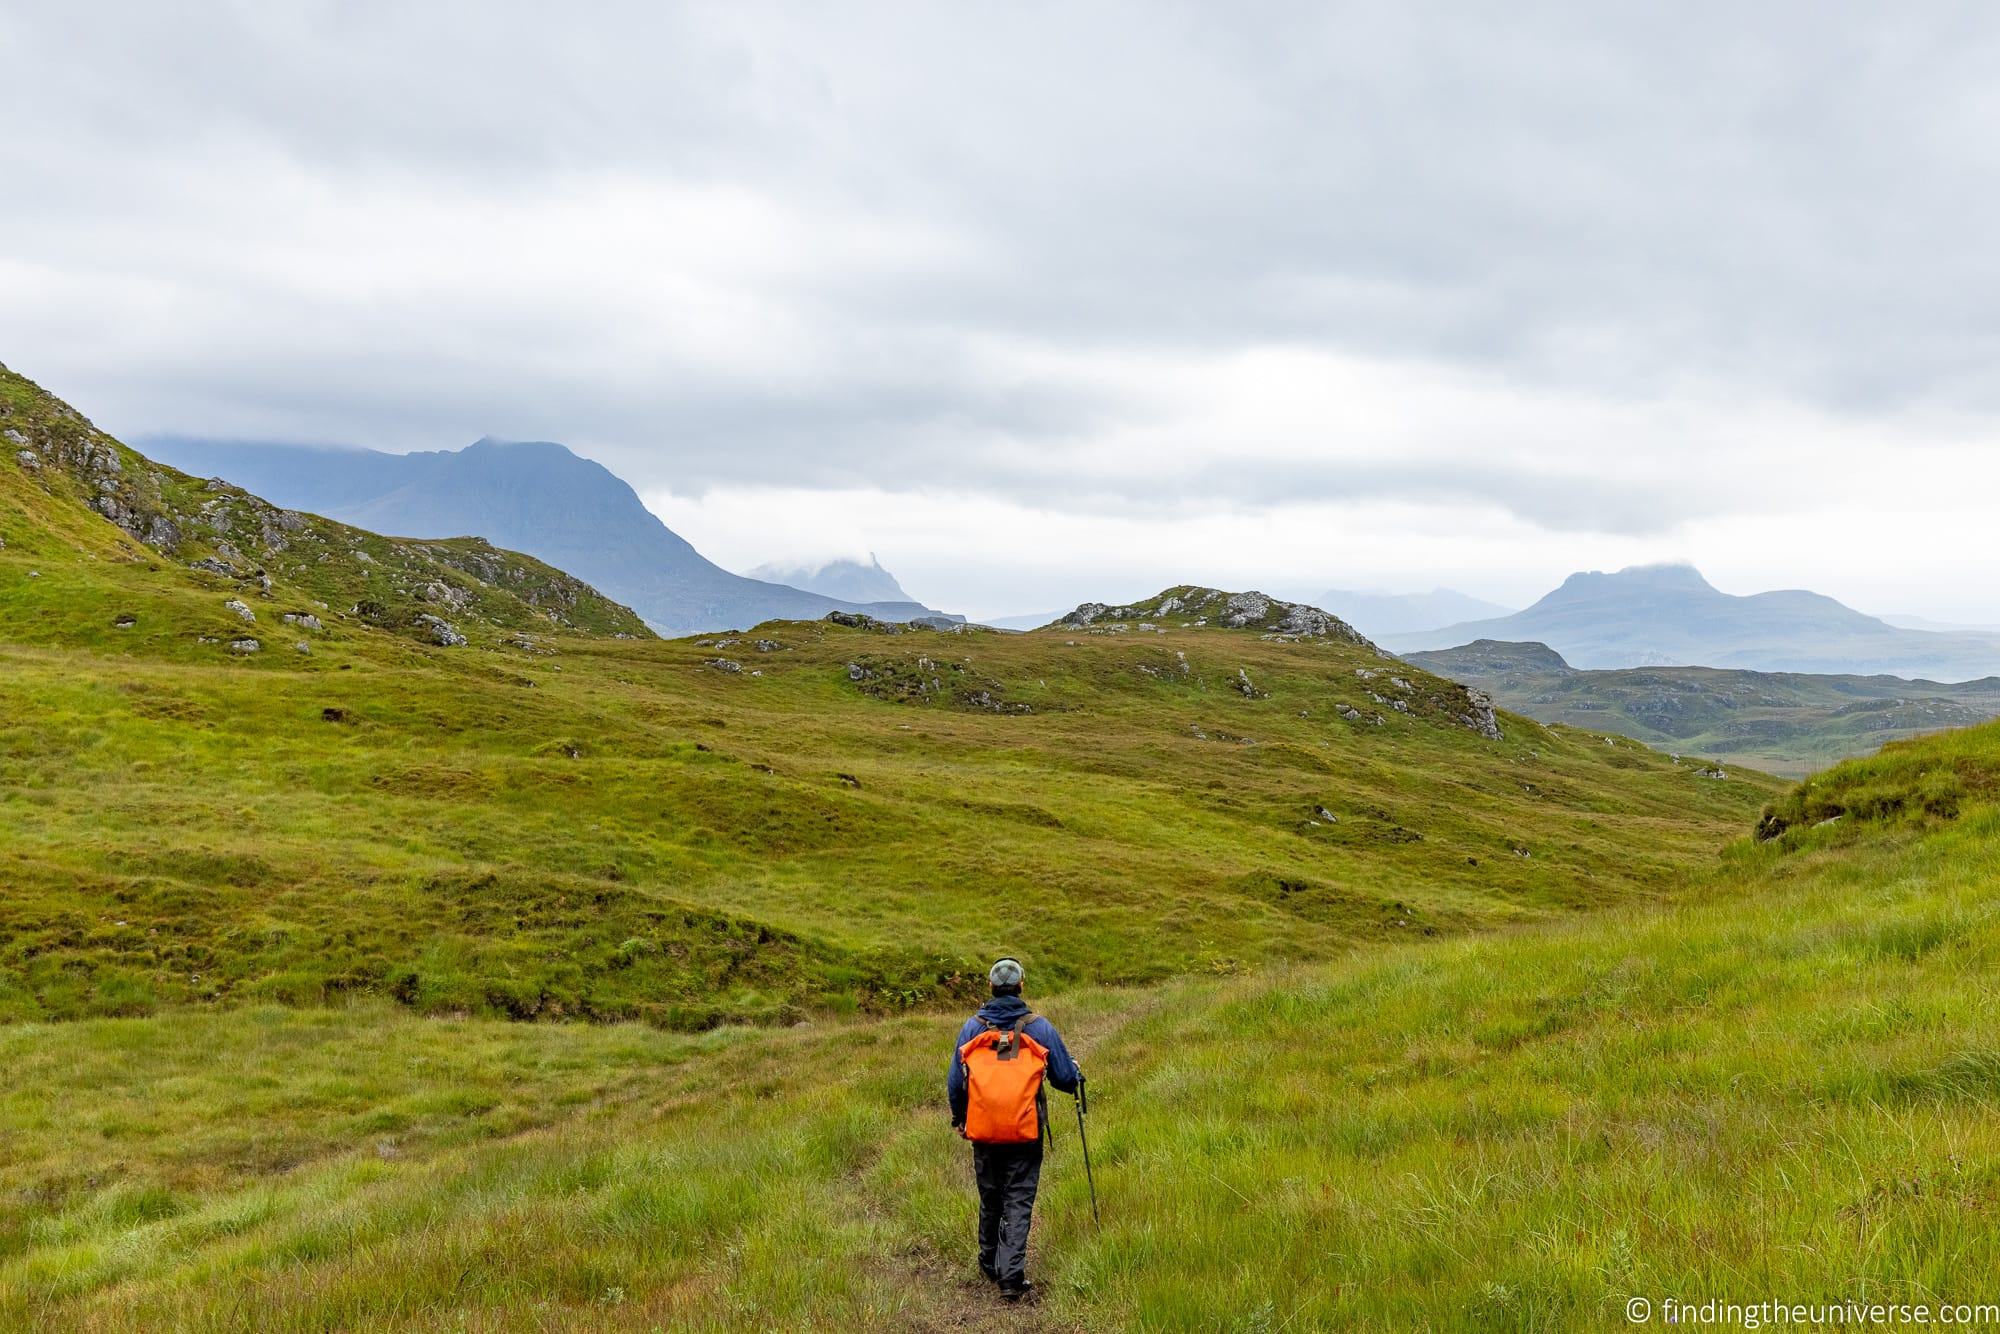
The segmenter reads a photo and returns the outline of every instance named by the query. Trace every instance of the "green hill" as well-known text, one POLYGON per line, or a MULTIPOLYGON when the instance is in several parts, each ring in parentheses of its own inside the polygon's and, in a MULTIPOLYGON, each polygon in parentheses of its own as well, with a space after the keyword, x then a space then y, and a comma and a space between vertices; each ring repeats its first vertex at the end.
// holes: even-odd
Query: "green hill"
MULTIPOLYGON (((620 621, 566 625, 482 579, 495 616, 444 649, 392 616, 326 620, 307 653, 233 655, 211 638, 231 591, 260 618, 298 598, 279 559, 268 604, 189 565, 214 548, 143 549, 78 492, 0 458, 0 1060, 0 1326, 72 1329, 1095 1328, 1602 1328, 1631 1296, 1951 1297, 1995 1267, 1992 969, 1998 734, 1990 729, 1898 747, 1791 793, 1751 772, 1718 779, 1618 738, 1539 725, 1379 652, 1333 617, 1260 596, 1186 588, 1026 635, 913 629, 849 617, 700 640, 621 639, 620 621), (1090 1225, 1072 1138, 1060 1132, 1036 1244, 1045 1302, 1001 1321, 971 1267, 965 1158, 938 1105, 946 1037, 992 954, 1026 958, 1037 1007, 1059 1021, 1091 1073, 1104 1226, 1090 1225)), ((313 561, 331 610, 397 552, 370 562, 313 561)))
POLYGON ((1035 1242, 1043 1305, 1002 1318, 971 1266, 969 1175, 936 1101, 948 1017, 931 1015, 680 1035, 647 1029, 422 1018, 380 999, 336 1008, 179 1009, 156 1017, 0 1028, 12 1080, 0 1103, 9 1143, 0 1231, 0 1319, 69 1329, 718 1328, 1605 1329, 1642 1297, 1663 1324, 1666 1301, 1976 1303, 2000 1264, 1997 1015, 1989 982, 2000 947, 2000 807, 1957 774, 2000 772, 2000 728, 1989 727, 1842 767, 1823 786, 1877 797, 1835 824, 1791 826, 1760 846, 1745 842, 1683 895, 1503 932, 1381 946, 1331 961, 1125 989, 1075 988, 1034 1001, 1062 1023, 1090 1072, 1102 1226, 1091 1224, 1072 1128, 1060 1121, 1035 1242), (1964 799, 1945 815, 1916 794, 1956 781, 1964 799))
POLYGON ((314 644, 316 621, 338 640, 345 624, 366 624, 439 645, 521 631, 650 636, 637 616, 560 571, 476 538, 416 542, 389 538, 279 507, 221 481, 201 481, 153 462, 93 427, 80 413, 23 377, 0 366, 0 553, 9 564, 0 592, 6 642, 104 648, 136 645, 196 662, 314 644))
MULTIPOLYGON (((272 587, 242 584, 251 538, 279 512, 223 487, 237 525, 215 536, 187 516, 203 484, 148 464, 15 379, 10 417, 31 442, 1 463, 7 546, 0 554, 0 801, 10 814, 0 844, 13 928, 0 943, 0 1017, 145 1014, 166 1006, 388 997, 424 1013, 641 1019, 676 1027, 898 1008, 971 993, 984 956, 1009 949, 1038 955, 1048 980, 1128 983, 1334 954, 1356 943, 1510 923, 1667 890, 1774 790, 1755 775, 1718 783, 1645 751, 1495 716, 1462 687, 1400 666, 1327 615, 1249 595, 1235 630, 1189 618, 1140 630, 1100 614, 1093 626, 1027 635, 911 629, 849 616, 703 641, 638 638, 624 612, 522 557, 493 559, 574 596, 563 626, 504 579, 477 580, 431 562, 440 544, 401 544, 298 515, 285 545, 259 549, 272 587), (443 650, 410 633, 429 574, 465 593, 456 622, 475 643, 443 650), (319 631, 284 626, 310 653, 228 651, 316 593, 327 606, 319 631), (159 520, 181 533, 154 552, 131 541, 159 520), (83 489, 104 456, 118 459, 112 493, 83 489), (233 576, 202 568, 227 542, 233 576), (371 593, 384 614, 340 616, 371 593)), ((1184 588, 1161 597, 1224 604, 1229 596, 1184 588)))
POLYGON ((550 637, 446 652, 362 627, 256 666, 120 648, 0 645, 0 869, 16 888, 13 931, 0 949, 0 1015, 142 1014, 163 1005, 390 995, 424 1012, 642 1018, 677 1026, 912 1004, 969 992, 983 956, 1011 949, 1036 955, 1050 979, 1125 983, 1333 954, 1358 943, 1512 923, 1669 890, 1776 790, 1754 774, 1718 783, 1635 746, 1541 727, 1475 710, 1463 690, 1344 642, 1263 640, 1256 632, 1203 629, 1139 635, 950 633, 817 623, 768 626, 738 639, 662 641, 550 637))
POLYGON ((1546 645, 1483 640, 1452 649, 1407 654, 1407 661, 1489 692, 1501 704, 1544 722, 1616 732, 1659 749, 1748 764, 1770 772, 1800 776, 1841 760, 1870 753, 1890 741, 1976 724, 2000 716, 2000 677, 1949 685, 1897 677, 1779 673, 1693 667, 1655 667, 1608 670, 1576 670, 1546 645))

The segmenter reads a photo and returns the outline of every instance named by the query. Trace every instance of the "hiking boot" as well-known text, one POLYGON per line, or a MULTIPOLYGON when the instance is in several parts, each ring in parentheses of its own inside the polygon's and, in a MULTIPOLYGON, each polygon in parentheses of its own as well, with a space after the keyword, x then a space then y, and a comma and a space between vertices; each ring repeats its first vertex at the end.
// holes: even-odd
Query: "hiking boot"
POLYGON ((1000 1287, 1000 1297, 1009 1302, 1019 1302, 1032 1299, 1033 1286, 1030 1281, 1023 1279, 1013 1283, 1002 1283, 1000 1287))

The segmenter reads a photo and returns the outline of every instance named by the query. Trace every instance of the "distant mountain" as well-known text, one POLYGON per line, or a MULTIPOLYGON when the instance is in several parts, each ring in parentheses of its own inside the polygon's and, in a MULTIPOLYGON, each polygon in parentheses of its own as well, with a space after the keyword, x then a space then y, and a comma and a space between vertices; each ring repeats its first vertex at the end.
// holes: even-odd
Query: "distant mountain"
POLYGON ((853 601, 729 573, 706 559, 647 509, 630 486, 607 469, 555 443, 481 440, 465 449, 397 455, 359 449, 160 438, 148 444, 153 454, 188 472, 222 477, 281 503, 381 532, 429 536, 478 535, 502 546, 527 552, 579 577, 635 609, 653 628, 672 635, 746 627, 769 619, 816 619, 831 610, 864 611, 886 621, 941 614, 910 601, 853 601))
POLYGON ((1335 614, 1371 638, 1428 630, 1441 625, 1507 616, 1516 609, 1487 601, 1451 589, 1439 588, 1426 593, 1396 594, 1369 593, 1335 589, 1325 591, 1312 600, 1315 604, 1335 614))
POLYGON ((1068 613, 1068 608, 1042 613, 1018 614, 985 619, 979 623, 998 629, 1024 631, 1041 628, 1060 620, 1068 613))
POLYGON ((850 559, 836 559, 813 565, 761 565, 748 572, 747 577, 784 585, 856 603, 885 602, 914 602, 892 574, 885 570, 872 552, 866 564, 850 559))
POLYGON ((1954 685, 1881 676, 1772 673, 1699 667, 1651 667, 1616 670, 1576 670, 1545 644, 1481 640, 1453 649, 1405 654, 1411 664, 1488 692, 1500 706, 1542 721, 1623 734, 1661 750, 1741 763, 1776 773, 1802 775, 1849 757, 1869 754, 1889 741, 2000 718, 2000 679, 1988 678, 1954 685))
POLYGON ((1795 590, 1736 596, 1719 592, 1689 565, 1631 567, 1616 573, 1580 573, 1524 611, 1503 617, 1460 623, 1440 629, 1381 636, 1384 646, 1401 653, 1449 648, 1482 639, 1547 644, 1574 666, 1590 669, 1667 665, 1694 665, 1780 672, 1878 674, 1956 682, 2000 673, 2000 636, 1972 633, 1941 633, 1897 628, 1819 594, 1795 590))
POLYGON ((2000 625, 1988 624, 1972 624, 1940 621, 1916 615, 1896 614, 1884 614, 1878 617, 1887 624, 1900 628, 1951 633, 1958 632, 1990 634, 2000 634, 2000 625))

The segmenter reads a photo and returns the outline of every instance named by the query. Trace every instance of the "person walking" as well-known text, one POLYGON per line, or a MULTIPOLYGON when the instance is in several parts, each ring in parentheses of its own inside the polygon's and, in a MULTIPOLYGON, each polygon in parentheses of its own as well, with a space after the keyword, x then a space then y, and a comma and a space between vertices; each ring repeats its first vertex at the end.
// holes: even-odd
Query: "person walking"
POLYGON ((1084 1078, 1052 1022, 1033 1013, 1022 997, 1026 971, 1017 959, 1000 958, 988 972, 993 997, 962 1026, 952 1051, 946 1087, 953 1129, 972 1143, 974 1173, 979 1195, 979 1265, 986 1277, 997 1284, 1002 1298, 1017 1302, 1032 1290, 1026 1274, 1027 1245, 1048 1128, 1045 1082, 1063 1092, 1078 1095, 1084 1078))

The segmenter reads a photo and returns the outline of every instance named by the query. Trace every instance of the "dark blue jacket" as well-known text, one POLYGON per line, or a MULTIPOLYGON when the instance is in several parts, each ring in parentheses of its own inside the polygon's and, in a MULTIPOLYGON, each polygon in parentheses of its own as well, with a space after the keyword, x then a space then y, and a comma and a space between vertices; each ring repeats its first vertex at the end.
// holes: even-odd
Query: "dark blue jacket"
MULTIPOLYGON (((984 1004, 976 1015, 962 1026, 951 1053, 947 1085, 948 1100, 953 1125, 962 1125, 967 1117, 968 1094, 967 1072, 958 1050, 984 1030, 985 1022, 1005 1028, 1031 1009, 1019 996, 996 996, 984 1004)), ((1068 1052, 1062 1038, 1049 1020, 1038 1015, 1021 1030, 1048 1050, 1046 1082, 1063 1092, 1075 1094, 1084 1076, 1068 1052)))

